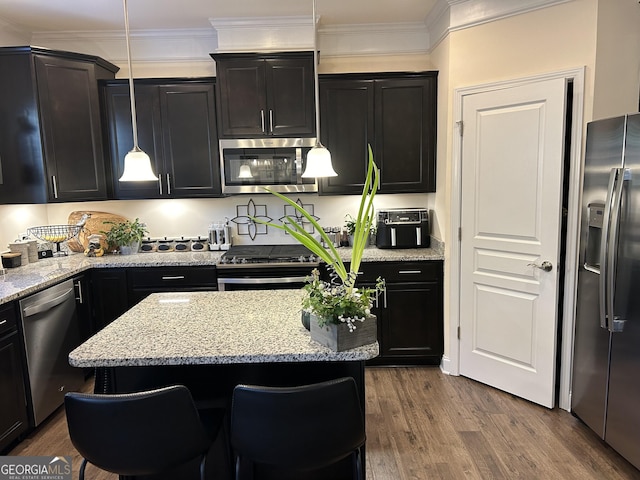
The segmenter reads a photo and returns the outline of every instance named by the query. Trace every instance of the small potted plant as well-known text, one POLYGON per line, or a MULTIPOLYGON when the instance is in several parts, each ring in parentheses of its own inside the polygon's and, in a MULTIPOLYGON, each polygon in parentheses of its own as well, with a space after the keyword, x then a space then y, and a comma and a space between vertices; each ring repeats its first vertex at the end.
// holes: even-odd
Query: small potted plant
MULTIPOLYGON (((356 225, 356 219, 352 215, 348 214, 345 217, 345 226, 349 239, 349 246, 353 246, 354 242, 354 236, 356 225)), ((368 245, 375 245, 376 225, 372 223, 369 230, 369 236, 368 245)))
POLYGON ((112 252, 117 250, 124 255, 136 253, 139 249, 141 241, 147 232, 146 224, 141 223, 137 217, 134 221, 115 222, 107 221, 103 223, 112 225, 108 231, 100 231, 105 235, 108 246, 108 251, 112 252))

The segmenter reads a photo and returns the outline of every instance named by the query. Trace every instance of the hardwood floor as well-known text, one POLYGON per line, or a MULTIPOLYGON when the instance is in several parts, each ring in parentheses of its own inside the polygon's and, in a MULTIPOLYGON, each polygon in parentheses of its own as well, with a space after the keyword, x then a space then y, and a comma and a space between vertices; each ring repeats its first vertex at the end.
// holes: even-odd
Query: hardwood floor
MULTIPOLYGON (((569 479, 592 480, 640 479, 640 472, 622 458, 570 413, 559 409, 549 410, 464 378, 443 375, 437 367, 392 368, 377 367, 366 370, 367 446, 367 480, 471 479, 569 479)), ((68 438, 64 413, 61 409, 32 435, 11 451, 9 455, 72 455, 76 479, 80 461, 68 438)), ((111 480, 118 477, 87 467, 87 477, 97 480, 111 480)))

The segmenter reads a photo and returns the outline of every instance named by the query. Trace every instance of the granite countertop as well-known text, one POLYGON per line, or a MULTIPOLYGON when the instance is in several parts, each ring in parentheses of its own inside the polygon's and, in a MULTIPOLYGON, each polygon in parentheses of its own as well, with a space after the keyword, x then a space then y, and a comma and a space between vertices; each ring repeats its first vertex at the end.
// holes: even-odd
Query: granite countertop
POLYGON ((65 256, 43 259, 16 268, 6 269, 6 275, 0 275, 0 305, 25 296, 93 268, 180 266, 194 266, 217 265, 223 252, 211 252, 177 252, 155 253, 140 253, 133 255, 105 255, 101 257, 86 257, 80 253, 70 254, 65 256))
POLYGON ((379 346, 375 343, 343 352, 334 352, 312 340, 308 331, 301 324, 302 290, 270 290, 266 291, 191 292, 153 293, 70 353, 69 360, 72 366, 83 367, 219 364, 245 363, 329 361, 363 361, 377 356, 379 346))
MULTIPOLYGON (((205 252, 188 252, 140 253, 133 255, 105 255, 101 257, 86 257, 80 253, 71 254, 67 256, 44 259, 16 268, 6 269, 6 275, 0 275, 0 305, 23 297, 90 269, 95 268, 140 267, 185 266, 196 266, 217 265, 224 251, 207 251, 205 252)), ((432 241, 434 248, 398 249, 379 249, 375 247, 365 248, 362 262, 389 261, 409 261, 444 260, 444 252, 441 243, 432 241)), ((348 261, 351 256, 351 248, 341 246, 338 250, 343 260, 348 261)))

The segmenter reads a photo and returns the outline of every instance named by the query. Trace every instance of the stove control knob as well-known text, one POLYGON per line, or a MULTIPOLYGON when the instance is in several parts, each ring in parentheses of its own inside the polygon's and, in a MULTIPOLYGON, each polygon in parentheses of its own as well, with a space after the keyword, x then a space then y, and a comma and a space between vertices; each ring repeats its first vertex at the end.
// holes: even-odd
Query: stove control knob
POLYGON ((239 262, 240 263, 245 264, 247 263, 247 259, 246 258, 242 258, 239 262))
POLYGON ((238 259, 234 256, 230 261, 230 263, 234 264, 238 263, 238 259))
POLYGON ((304 263, 306 260, 304 256, 302 254, 298 259, 299 262, 304 263))
POLYGON ((317 259, 314 255, 310 255, 308 261, 312 263, 314 263, 318 260, 317 259))

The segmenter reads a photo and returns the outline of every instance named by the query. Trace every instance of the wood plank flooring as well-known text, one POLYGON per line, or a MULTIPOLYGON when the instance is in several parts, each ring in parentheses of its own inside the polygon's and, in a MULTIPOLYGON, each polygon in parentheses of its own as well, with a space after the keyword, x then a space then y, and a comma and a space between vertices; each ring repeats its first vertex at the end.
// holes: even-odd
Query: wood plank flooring
MULTIPOLYGON (((577 419, 567 412, 557 409, 549 410, 462 377, 444 376, 437 367, 388 368, 377 367, 366 370, 367 446, 367 480, 479 479, 554 479, 607 480, 640 479, 640 472, 618 455, 577 419)), ((76 479, 80 461, 68 438, 64 413, 61 409, 34 433, 11 451, 9 455, 72 455, 76 479)), ((97 480, 114 480, 116 476, 88 467, 86 477, 97 480)), ((89 392, 92 387, 89 381, 86 388, 89 392)))

